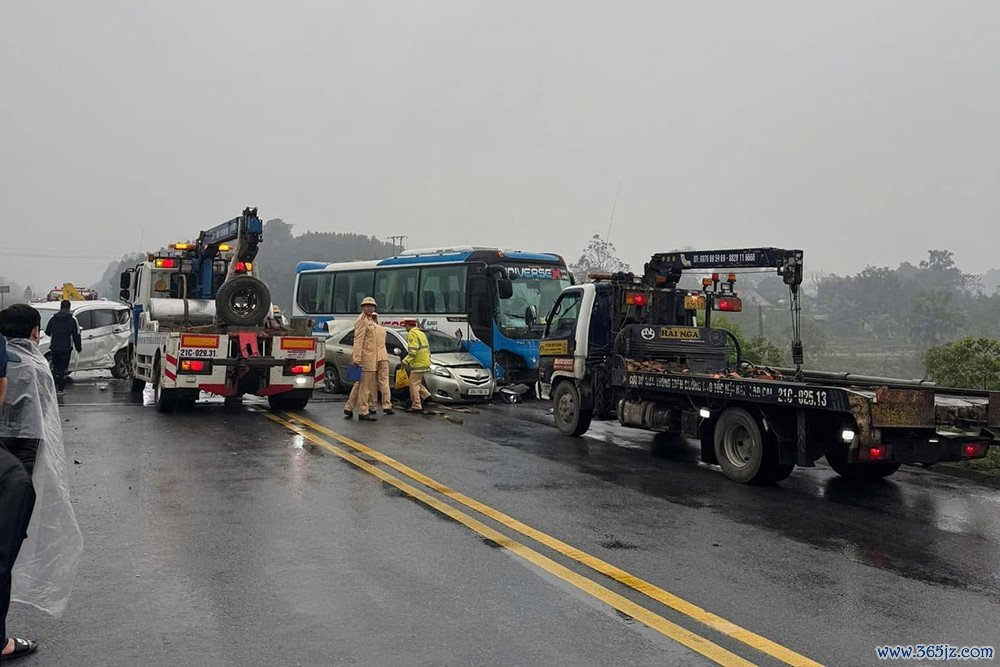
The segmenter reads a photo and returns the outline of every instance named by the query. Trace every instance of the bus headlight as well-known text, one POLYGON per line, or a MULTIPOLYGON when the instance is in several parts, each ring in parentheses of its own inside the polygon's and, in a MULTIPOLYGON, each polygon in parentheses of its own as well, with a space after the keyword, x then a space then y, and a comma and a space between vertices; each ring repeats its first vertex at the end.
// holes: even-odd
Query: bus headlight
POLYGON ((432 364, 429 369, 429 372, 434 375, 448 378, 452 377, 452 373, 445 367, 436 364, 432 364))

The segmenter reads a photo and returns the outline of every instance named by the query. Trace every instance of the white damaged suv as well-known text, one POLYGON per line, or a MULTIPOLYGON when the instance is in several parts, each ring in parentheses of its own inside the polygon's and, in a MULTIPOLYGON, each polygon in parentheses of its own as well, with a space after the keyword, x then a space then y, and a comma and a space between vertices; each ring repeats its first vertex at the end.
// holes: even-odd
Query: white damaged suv
MULTIPOLYGON (((69 372, 108 369, 115 378, 126 378, 130 372, 131 312, 126 304, 104 300, 87 300, 83 301, 71 301, 71 311, 80 326, 82 352, 78 353, 74 350, 69 367, 69 372)), ((41 313, 41 337, 39 343, 40 351, 48 358, 50 338, 43 334, 48 321, 61 308, 58 300, 30 304, 41 313)))

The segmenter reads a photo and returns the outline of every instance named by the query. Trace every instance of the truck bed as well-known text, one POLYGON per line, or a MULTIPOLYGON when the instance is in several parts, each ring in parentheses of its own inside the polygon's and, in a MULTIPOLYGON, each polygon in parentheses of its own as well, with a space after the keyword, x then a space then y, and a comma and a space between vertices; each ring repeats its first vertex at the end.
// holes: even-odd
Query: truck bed
POLYGON ((612 374, 612 384, 623 388, 657 392, 678 393, 782 405, 797 408, 845 413, 855 411, 860 403, 869 404, 875 426, 898 426, 963 428, 975 425, 1000 426, 1000 392, 978 392, 974 390, 966 393, 951 389, 943 390, 932 385, 910 383, 904 380, 893 382, 887 378, 870 378, 865 381, 855 380, 840 384, 827 382, 808 372, 802 382, 782 375, 778 380, 689 373, 618 368, 612 374), (934 416, 932 424, 929 417, 932 412, 934 416))

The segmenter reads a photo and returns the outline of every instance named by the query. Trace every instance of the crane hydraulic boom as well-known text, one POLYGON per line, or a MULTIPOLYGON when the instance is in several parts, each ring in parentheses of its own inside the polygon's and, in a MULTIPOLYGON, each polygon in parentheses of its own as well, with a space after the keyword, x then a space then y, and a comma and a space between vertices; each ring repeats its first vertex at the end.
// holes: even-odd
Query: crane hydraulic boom
MULTIPOLYGON (((241 262, 246 263, 254 260, 258 252, 259 246, 263 239, 263 223, 257 214, 257 208, 246 207, 241 216, 200 232, 192 255, 193 269, 192 274, 198 277, 197 293, 200 298, 210 299, 214 297, 213 290, 213 263, 223 245, 235 241, 235 250, 232 263, 241 262)), ((229 277, 234 274, 230 270, 229 277)))
POLYGON ((804 354, 801 338, 801 310, 799 290, 803 277, 803 250, 772 247, 700 251, 683 251, 654 254, 644 268, 643 282, 651 287, 675 286, 685 270, 749 268, 775 268, 789 289, 792 320, 791 352, 797 380, 801 380, 804 354))

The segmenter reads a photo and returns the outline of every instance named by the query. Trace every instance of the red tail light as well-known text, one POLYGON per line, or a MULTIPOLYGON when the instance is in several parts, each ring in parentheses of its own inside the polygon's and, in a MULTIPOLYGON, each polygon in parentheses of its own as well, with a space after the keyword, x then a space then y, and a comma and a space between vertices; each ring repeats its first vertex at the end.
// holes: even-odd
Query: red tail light
POLYGON ((869 460, 874 461, 880 461, 885 459, 886 454, 886 450, 884 446, 880 445, 869 446, 868 452, 869 456, 869 460))
POLYGON ((204 360, 199 360, 185 359, 180 361, 179 367, 179 371, 183 373, 202 373, 211 372, 211 362, 204 360))
POLYGON ((982 457, 986 455, 988 449, 988 445, 984 443, 966 443, 962 449, 962 457, 969 459, 982 457))
POLYGON ((742 302, 740 298, 733 296, 727 296, 725 297, 720 297, 715 300, 715 309, 720 311, 733 312, 742 312, 742 302))
POLYGON ((312 364, 307 363, 303 364, 299 363, 288 367, 288 374, 293 375, 304 375, 311 374, 312 370, 312 364))
POLYGON ((252 262, 247 262, 239 261, 235 263, 235 271, 243 273, 248 272, 252 270, 252 262))
POLYGON ((178 268, 178 260, 171 258, 157 258, 154 262, 154 266, 158 269, 173 268, 178 268))
POLYGON ((633 292, 627 292, 625 296, 625 301, 626 305, 632 305, 642 307, 646 306, 648 303, 648 298, 646 294, 633 292))

